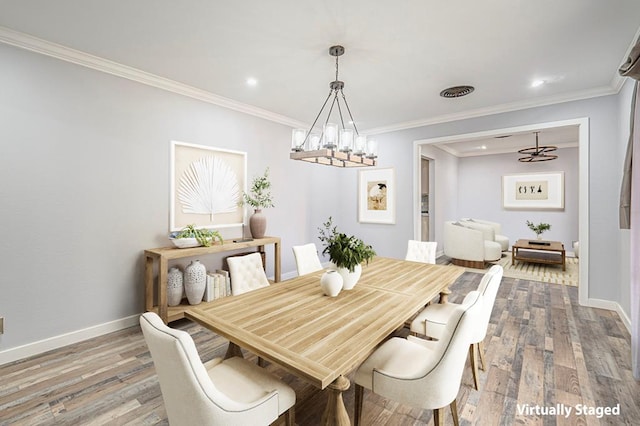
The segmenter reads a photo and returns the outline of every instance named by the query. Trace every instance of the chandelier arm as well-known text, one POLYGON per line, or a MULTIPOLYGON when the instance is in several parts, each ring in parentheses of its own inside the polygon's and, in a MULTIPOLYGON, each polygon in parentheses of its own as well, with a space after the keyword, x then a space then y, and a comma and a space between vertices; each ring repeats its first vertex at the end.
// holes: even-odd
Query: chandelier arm
MULTIPOLYGON (((331 116, 332 111, 334 106, 337 101, 337 91, 332 91, 332 93, 335 92, 335 95, 325 121, 325 125, 328 123, 331 116)), ((328 95, 331 96, 331 95, 332 94, 328 95)))
POLYGON ((345 128, 344 121, 342 111, 340 105, 339 99, 337 97, 337 91, 336 94, 336 103, 338 110, 339 115, 343 131, 345 128))
POLYGON ((352 124, 353 124, 354 129, 357 136, 358 135, 359 137, 359 133, 356 124, 349 107, 346 97, 341 89, 340 92, 341 94, 352 124))
MULTIPOLYGON (((313 122, 302 144, 303 145, 306 143, 312 131, 323 111, 327 103, 333 92, 331 89, 321 108, 319 112, 313 122)), ((324 128, 320 136, 322 139, 322 134, 324 133, 324 128)))

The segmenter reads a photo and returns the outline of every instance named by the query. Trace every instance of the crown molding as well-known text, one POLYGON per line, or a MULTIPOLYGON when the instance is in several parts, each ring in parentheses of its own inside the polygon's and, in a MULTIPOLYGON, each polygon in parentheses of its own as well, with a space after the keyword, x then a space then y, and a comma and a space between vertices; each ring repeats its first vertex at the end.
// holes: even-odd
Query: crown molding
POLYGON ((224 97, 134 68, 77 50, 73 49, 0 26, 0 42, 68 62, 130 80, 167 91, 233 110, 281 124, 293 127, 306 127, 306 123, 260 108, 246 104, 224 97))
POLYGON ((366 130, 367 135, 379 134, 444 123, 497 114, 510 112, 568 102, 581 100, 615 94, 620 90, 608 86, 597 88, 577 92, 573 92, 567 95, 557 96, 553 96, 518 102, 510 103, 445 115, 435 117, 423 120, 418 120, 406 122, 366 130))

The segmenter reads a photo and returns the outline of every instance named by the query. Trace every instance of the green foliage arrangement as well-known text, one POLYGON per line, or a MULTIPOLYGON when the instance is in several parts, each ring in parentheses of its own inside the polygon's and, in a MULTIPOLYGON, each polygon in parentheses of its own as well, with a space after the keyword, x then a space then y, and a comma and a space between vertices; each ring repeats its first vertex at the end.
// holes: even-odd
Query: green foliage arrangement
POLYGON ((194 224, 190 224, 192 225, 188 225, 176 234, 174 238, 195 238, 199 244, 206 247, 211 246, 217 239, 222 245, 223 239, 218 231, 214 230, 206 229, 197 229, 194 224))
POLYGON ((532 231, 536 233, 537 236, 541 235, 544 232, 551 229, 551 225, 547 223, 542 223, 542 222, 537 225, 527 220, 526 224, 532 231))
POLYGON ((251 206, 256 209, 274 207, 272 197, 270 192, 271 184, 268 178, 269 168, 267 167, 263 175, 255 178, 252 183, 249 193, 243 193, 243 202, 251 206))
POLYGON ((319 239, 323 244, 324 247, 323 254, 328 254, 331 261, 338 267, 347 268, 350 272, 354 272, 356 266, 363 262, 367 262, 373 258, 376 254, 372 246, 364 243, 361 239, 338 232, 337 226, 333 225, 332 217, 329 217, 328 221, 323 223, 323 227, 318 227, 319 235, 319 239))

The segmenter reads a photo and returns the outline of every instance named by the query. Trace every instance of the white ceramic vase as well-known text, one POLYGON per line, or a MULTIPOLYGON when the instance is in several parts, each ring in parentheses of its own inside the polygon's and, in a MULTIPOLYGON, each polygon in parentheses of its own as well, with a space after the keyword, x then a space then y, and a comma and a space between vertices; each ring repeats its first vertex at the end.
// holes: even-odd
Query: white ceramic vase
POLYGON ((329 270, 322 275, 320 282, 321 287, 324 294, 330 297, 335 297, 339 294, 343 287, 343 279, 341 275, 335 270, 329 270))
POLYGON ((337 268, 337 272, 342 276, 343 280, 343 290, 349 290, 353 289, 360 277, 362 272, 362 267, 359 263, 354 269, 354 272, 349 272, 348 268, 340 268, 342 267, 337 268))
POLYGON ((202 300, 206 285, 206 267, 197 260, 194 260, 185 268, 183 281, 186 295, 190 305, 199 304, 202 300))
POLYGON ((183 284, 183 274, 181 270, 176 267, 172 267, 169 271, 167 277, 167 302, 168 306, 176 306, 180 304, 183 296, 184 291, 183 284))

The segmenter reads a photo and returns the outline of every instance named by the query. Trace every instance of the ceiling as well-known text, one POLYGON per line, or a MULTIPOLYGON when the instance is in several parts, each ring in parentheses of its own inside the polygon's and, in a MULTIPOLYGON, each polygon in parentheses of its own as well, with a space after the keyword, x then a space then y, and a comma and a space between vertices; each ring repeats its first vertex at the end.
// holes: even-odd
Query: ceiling
MULTIPOLYGON (((335 78, 334 59, 328 55, 329 45, 342 44, 347 51, 340 58, 340 75, 354 117, 362 133, 376 133, 578 99, 617 93, 623 81, 616 72, 639 33, 640 1, 636 0, 527 0, 456 1, 410 0, 399 2, 376 0, 284 0, 269 2, 262 0, 229 1, 195 0, 137 0, 133 2, 90 0, 7 0, 0 2, 0 41, 24 47, 38 37, 38 51, 65 57, 92 55, 91 61, 105 60, 106 66, 113 68, 119 64, 211 94, 211 101, 260 115, 271 114, 270 118, 292 126, 308 125, 315 117, 329 91, 328 83, 335 78), (462 98, 446 99, 438 95, 446 87, 467 84, 474 86, 476 91, 462 98), (537 78, 547 83, 535 88, 530 85, 537 78), (255 86, 246 85, 248 77, 258 80, 255 86)), ((534 140, 531 133, 522 137, 528 147, 534 140)))

